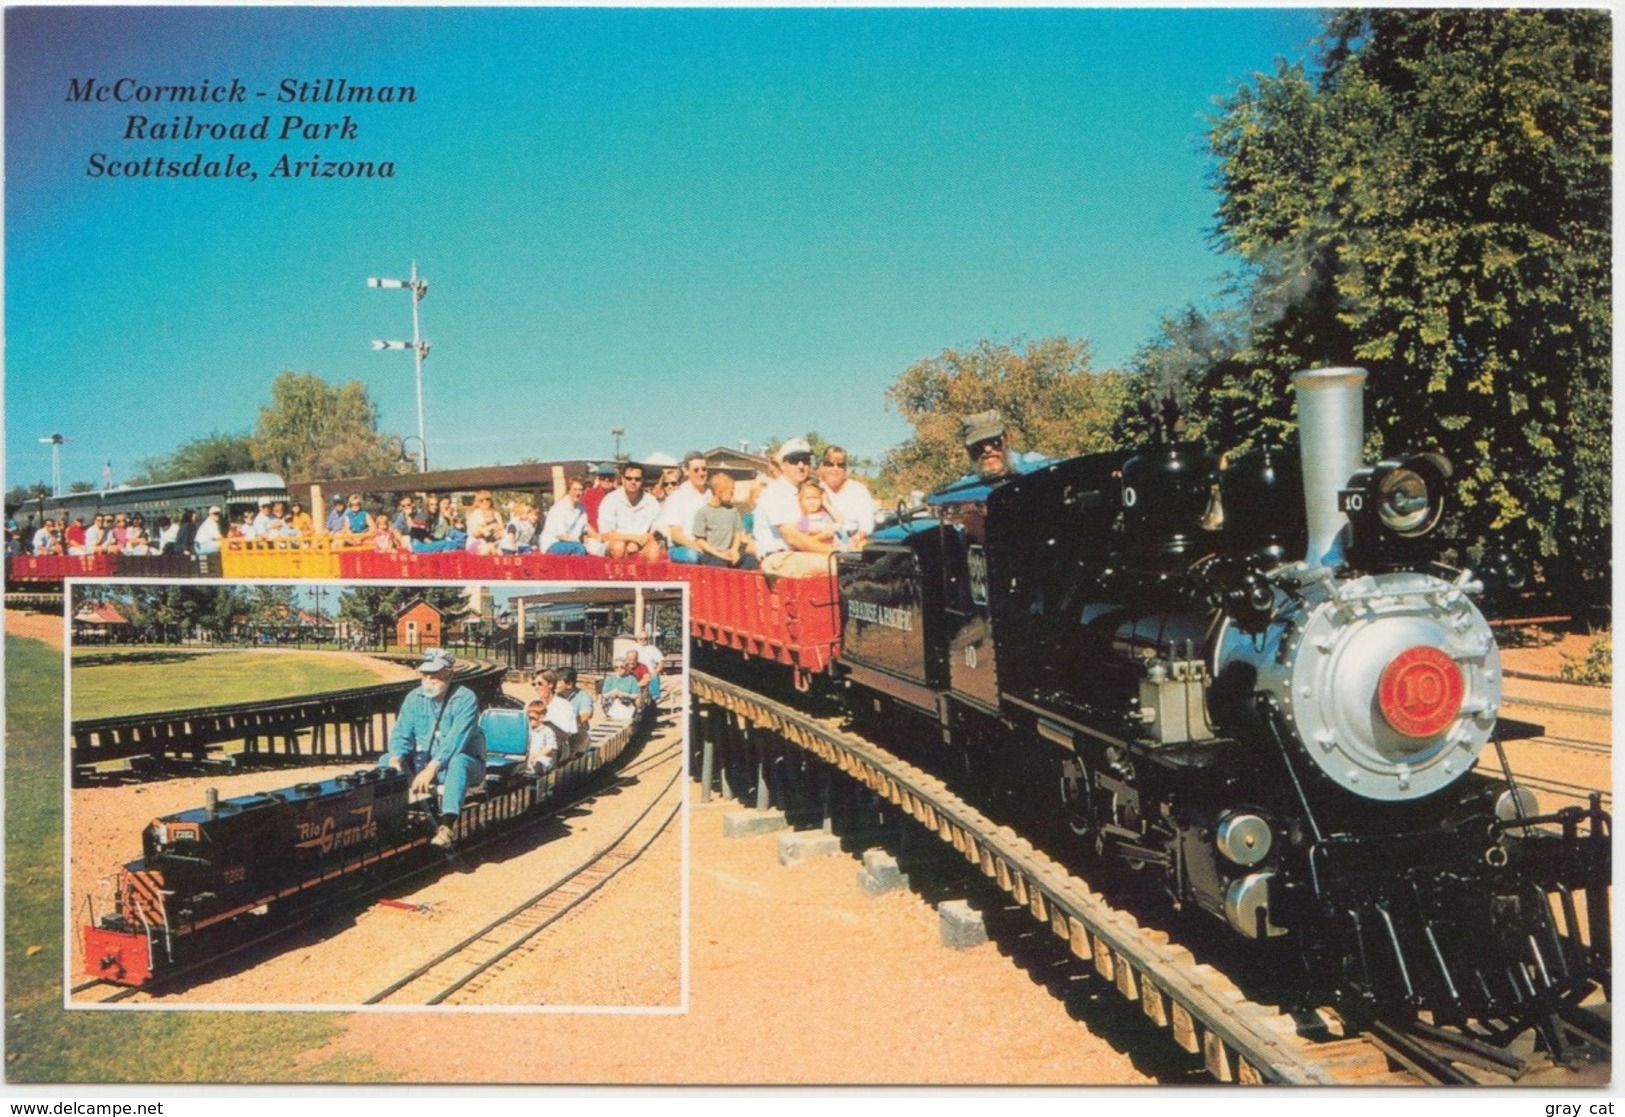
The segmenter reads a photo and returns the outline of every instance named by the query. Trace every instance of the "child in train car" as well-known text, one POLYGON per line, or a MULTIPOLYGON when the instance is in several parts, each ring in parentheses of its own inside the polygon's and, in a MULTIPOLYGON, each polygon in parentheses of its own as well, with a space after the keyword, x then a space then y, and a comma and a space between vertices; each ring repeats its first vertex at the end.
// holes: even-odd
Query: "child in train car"
POLYGON ((553 727, 546 722, 545 717, 548 703, 538 698, 526 703, 526 713, 528 725, 527 764, 536 775, 544 775, 555 767, 559 758, 560 744, 559 736, 553 727))
POLYGON ((392 553, 402 549, 401 540, 382 513, 373 517, 372 524, 372 532, 373 550, 382 553, 392 553))
POLYGON ((845 551, 850 545, 850 533, 844 530, 827 508, 825 492, 820 482, 810 480, 801 484, 797 493, 801 516, 795 524, 799 530, 820 542, 831 544, 845 551))

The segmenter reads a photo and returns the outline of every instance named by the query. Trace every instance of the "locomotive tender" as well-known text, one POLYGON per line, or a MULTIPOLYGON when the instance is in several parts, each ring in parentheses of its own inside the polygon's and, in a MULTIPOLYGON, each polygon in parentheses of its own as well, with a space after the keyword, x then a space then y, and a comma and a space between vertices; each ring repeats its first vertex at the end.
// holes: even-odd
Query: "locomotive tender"
POLYGON ((945 742, 990 773, 1053 771, 1069 828, 1096 853, 1156 876, 1175 905, 1209 912, 1238 936, 1296 950, 1308 972, 1355 1014, 1427 1007, 1438 1018, 1536 1016, 1591 990, 1590 974, 1607 966, 1607 818, 1593 805, 1584 839, 1574 808, 1559 818, 1565 837, 1537 827, 1532 794, 1473 770, 1495 732, 1501 699, 1500 654, 1468 572, 1441 566, 1429 534, 1441 519, 1451 465, 1437 454, 1413 454, 1363 465, 1362 370, 1332 368, 1297 374, 1302 468, 1278 452, 1254 451, 1221 468, 1202 446, 1165 436, 1161 444, 1058 461, 990 486, 971 480, 938 492, 927 509, 875 533, 864 553, 839 564, 845 617, 840 663, 857 714, 910 709, 937 722, 945 742), (1594 953, 1576 945, 1576 890, 1584 888, 1594 953), (1545 895, 1563 896, 1565 940, 1545 895))

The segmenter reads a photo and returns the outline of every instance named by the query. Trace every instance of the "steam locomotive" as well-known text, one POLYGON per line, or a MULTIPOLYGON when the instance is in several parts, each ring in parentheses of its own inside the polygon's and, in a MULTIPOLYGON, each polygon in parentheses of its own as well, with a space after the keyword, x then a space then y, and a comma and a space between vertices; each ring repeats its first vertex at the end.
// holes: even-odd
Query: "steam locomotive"
POLYGON ((854 714, 887 717, 901 709, 933 720, 951 751, 980 757, 984 771, 1024 765, 1016 749, 1037 750, 1060 790, 1066 826, 1097 855, 1155 876, 1176 906, 1209 913, 1235 936, 1297 953, 1322 989, 1353 1015, 1429 1009, 1438 1020, 1546 1015, 1607 981, 1608 820, 1597 805, 1540 817, 1531 792, 1473 770, 1495 734, 1502 693, 1499 647, 1473 596, 1481 587, 1470 573, 1442 566, 1432 534, 1444 515, 1452 465, 1438 454, 1414 453, 1363 464, 1362 369, 1323 368, 1297 374, 1302 465, 1278 451, 1256 451, 1224 464, 1165 425, 1154 445, 1055 462, 991 485, 970 478, 880 531, 839 569, 844 622, 839 663, 854 714), (1580 943, 1577 892, 1583 891, 1593 949, 1580 943))
MULTIPOLYGON (((381 767, 344 772, 332 778, 221 800, 210 790, 203 806, 154 819, 142 833, 142 857, 123 865, 116 879, 112 909, 81 927, 84 973, 115 984, 144 987, 286 929, 290 921, 330 903, 348 890, 383 884, 441 858, 429 845, 438 819, 431 800, 410 798, 410 775, 381 767)), ((525 761, 528 728, 524 710, 492 706, 480 715, 488 751, 484 783, 471 790, 455 828, 460 842, 518 826, 620 756, 631 738, 631 725, 601 727, 587 748, 544 776, 532 775, 525 761)))

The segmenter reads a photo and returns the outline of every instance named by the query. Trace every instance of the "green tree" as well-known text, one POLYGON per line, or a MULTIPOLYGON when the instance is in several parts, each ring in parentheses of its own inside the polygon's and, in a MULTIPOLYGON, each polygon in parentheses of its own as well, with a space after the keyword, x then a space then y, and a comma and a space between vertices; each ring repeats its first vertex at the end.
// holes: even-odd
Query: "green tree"
POLYGON ((169 636, 185 636, 198 629, 219 638, 229 632, 234 618, 244 613, 247 607, 243 590, 227 585, 211 586, 176 584, 159 586, 130 586, 121 591, 119 604, 135 630, 151 639, 163 639, 169 636))
POLYGON ((1439 448, 1456 463, 1461 507, 1453 527, 1469 545, 1512 536, 1545 558, 1547 573, 1573 588, 1577 575, 1601 581, 1609 566, 1610 486, 1611 24, 1603 10, 1346 10, 1328 14, 1315 73, 1285 63, 1225 99, 1210 134, 1220 200, 1216 242, 1245 261, 1247 343, 1203 383, 1216 433, 1241 442, 1260 423, 1284 427, 1292 413, 1286 378, 1295 368, 1355 363, 1368 368, 1368 426, 1384 450, 1439 448))
POLYGON ((966 350, 949 349, 911 365, 886 391, 887 403, 914 427, 915 435, 885 455, 879 481, 892 491, 929 490, 966 472, 967 460, 960 439, 960 423, 966 415, 997 408, 1004 416, 1012 449, 1066 457, 1109 447, 1114 425, 1123 411, 1129 388, 1126 378, 1118 372, 1092 373, 1087 341, 1053 337, 1033 341, 998 343, 985 339, 966 350))
POLYGON ((153 484, 249 471, 258 469, 252 451, 248 433, 214 433, 184 443, 171 454, 146 458, 139 462, 129 482, 134 485, 153 484))
POLYGON ((334 387, 313 373, 285 371, 273 380, 271 403, 260 408, 258 422, 249 444, 255 467, 281 473, 290 478, 331 478, 399 472, 403 465, 398 454, 391 452, 388 436, 379 433, 376 407, 362 382, 352 380, 334 387))
POLYGON ((29 485, 16 485, 6 491, 4 499, 5 507, 9 514, 27 501, 40 497, 48 497, 51 493, 50 485, 42 480, 29 485))

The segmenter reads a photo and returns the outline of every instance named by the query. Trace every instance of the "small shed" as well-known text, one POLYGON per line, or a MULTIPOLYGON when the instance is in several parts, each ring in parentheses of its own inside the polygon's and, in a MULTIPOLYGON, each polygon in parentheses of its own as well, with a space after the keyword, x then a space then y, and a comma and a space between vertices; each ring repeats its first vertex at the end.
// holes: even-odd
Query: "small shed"
POLYGON ((130 632, 130 621, 110 602, 94 602, 86 605, 72 618, 73 637, 75 641, 102 643, 123 639, 130 632))
POLYGON ((444 613, 422 598, 415 598, 395 613, 396 643, 404 647, 416 649, 442 646, 444 631, 444 613))

